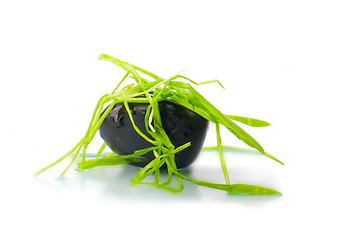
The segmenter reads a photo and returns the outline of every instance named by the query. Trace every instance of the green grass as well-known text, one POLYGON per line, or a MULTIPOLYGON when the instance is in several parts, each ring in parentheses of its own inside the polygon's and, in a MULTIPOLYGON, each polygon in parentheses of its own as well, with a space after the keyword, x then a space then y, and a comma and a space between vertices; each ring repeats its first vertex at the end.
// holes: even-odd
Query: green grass
POLYGON ((260 195, 276 195, 281 193, 271 189, 257 186, 242 184, 231 184, 230 179, 227 172, 223 149, 244 150, 234 147, 221 146, 220 125, 226 127, 232 134, 253 149, 244 151, 258 152, 282 164, 279 160, 266 152, 259 143, 238 125, 234 121, 255 127, 263 127, 271 125, 262 120, 232 115, 225 115, 200 94, 193 86, 212 83, 217 83, 223 88, 222 84, 217 80, 202 82, 196 82, 182 75, 176 74, 168 78, 162 78, 148 71, 105 54, 101 54, 99 59, 109 61, 124 69, 126 73, 122 80, 110 94, 106 94, 100 98, 95 108, 86 133, 73 148, 58 160, 35 173, 36 176, 70 156, 71 160, 61 175, 65 174, 79 156, 81 156, 81 162, 77 164, 79 169, 87 169, 100 166, 119 165, 137 161, 145 161, 141 155, 152 150, 155 157, 152 161, 137 173, 132 180, 132 184, 148 184, 174 192, 180 192, 184 189, 183 180, 189 181, 198 185, 225 191, 231 194, 260 195), (221 164, 226 184, 219 184, 194 180, 180 173, 175 165, 175 153, 181 151, 190 146, 190 142, 176 148, 174 147, 162 126, 158 102, 165 100, 184 106, 216 124, 217 147, 207 149, 218 151, 221 164), (129 155, 118 156, 111 153, 101 157, 106 144, 102 144, 98 152, 93 159, 86 160, 88 146, 98 131, 102 123, 114 105, 123 102, 135 130, 142 137, 153 145, 153 147, 137 151, 129 155), (152 139, 148 138, 145 134, 140 131, 134 122, 128 104, 133 102, 149 104, 145 116, 145 126, 152 139), (159 176, 160 168, 163 164, 167 165, 168 176, 167 180, 161 182, 159 176), (126 78, 132 78, 134 83, 123 87, 119 90, 126 78), (144 182, 145 178, 152 174, 155 174, 154 182, 144 182), (149 79, 142 78, 139 73, 146 75, 149 79), (174 177, 178 186, 173 186, 174 177), (107 106, 104 114, 101 114, 107 106))

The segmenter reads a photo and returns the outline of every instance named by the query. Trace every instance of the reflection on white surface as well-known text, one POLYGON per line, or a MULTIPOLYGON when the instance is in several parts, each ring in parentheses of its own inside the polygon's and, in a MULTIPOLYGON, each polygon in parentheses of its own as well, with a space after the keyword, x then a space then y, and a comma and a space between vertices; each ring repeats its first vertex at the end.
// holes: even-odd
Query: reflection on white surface
MULTIPOLYGON (((134 186, 130 186, 130 182, 140 168, 128 165, 110 166, 78 171, 74 170, 70 170, 70 174, 54 179, 44 179, 40 178, 36 179, 39 183, 44 184, 53 189, 69 190, 82 192, 89 197, 93 197, 107 200, 139 202, 180 201, 216 201, 235 202, 251 204, 264 204, 270 201, 274 201, 281 198, 281 196, 254 196, 230 195, 223 191, 208 188, 196 185, 183 179, 184 189, 182 193, 174 193, 152 186, 140 184, 134 186)), ((271 171, 267 172, 266 165, 262 168, 258 168, 261 161, 255 162, 259 155, 249 154, 239 154, 231 153, 227 153, 229 160, 233 158, 241 158, 234 161, 229 161, 231 166, 228 170, 232 183, 243 183, 273 187, 274 182, 271 171), (243 164, 249 159, 254 164, 243 164)), ((181 170, 183 174, 195 179, 203 180, 218 183, 224 183, 223 175, 219 164, 217 155, 212 152, 202 152, 197 162, 193 165, 186 169, 181 170)), ((266 159, 265 162, 272 164, 271 160, 266 159)), ((162 177, 166 178, 166 172, 164 172, 162 177)))
MULTIPOLYGON (((16 165, 16 161, 5 162, 5 169, 11 169, 15 171, 6 171, 0 176, 2 185, 2 194, 0 211, 6 219, 6 226, 0 234, 14 236, 10 239, 25 239, 24 236, 33 236, 37 239, 118 239, 124 231, 131 233, 126 239, 132 239, 135 235, 140 239, 158 239, 156 234, 164 231, 165 236, 174 236, 173 229, 184 228, 198 234, 197 239, 209 230, 209 226, 216 226, 225 230, 231 225, 237 232, 237 226, 247 224, 248 232, 256 231, 259 221, 267 223, 272 220, 275 213, 284 208, 284 200, 289 199, 288 192, 281 196, 251 196, 229 195, 222 191, 199 186, 183 180, 185 188, 183 192, 175 194, 152 186, 144 185, 130 186, 130 182, 139 169, 132 166, 118 166, 100 167, 83 171, 76 171, 72 167, 64 177, 57 177, 62 171, 66 164, 60 165, 37 177, 31 176, 37 169, 33 168, 33 163, 36 157, 32 155, 24 161, 21 169, 16 165), (149 232, 154 233, 150 237, 149 232)), ((226 157, 231 183, 244 183, 276 188, 283 181, 277 171, 284 169, 272 161, 259 155, 239 154, 226 153, 226 157)), ((207 152, 203 152, 194 165, 184 171, 184 174, 196 179, 220 183, 224 183, 222 172, 217 154, 207 152)), ((186 230, 183 234, 187 235, 186 230)))

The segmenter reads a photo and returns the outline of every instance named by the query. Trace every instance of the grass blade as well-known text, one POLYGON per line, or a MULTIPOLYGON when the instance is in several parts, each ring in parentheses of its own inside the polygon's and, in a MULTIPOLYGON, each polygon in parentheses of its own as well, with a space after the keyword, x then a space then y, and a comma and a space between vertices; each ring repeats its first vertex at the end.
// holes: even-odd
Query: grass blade
POLYGON ((275 190, 268 188, 253 185, 241 184, 232 184, 228 190, 228 193, 233 194, 253 195, 281 195, 281 193, 275 190))
POLYGON ((271 124, 267 122, 262 120, 251 118, 238 116, 232 115, 227 115, 225 116, 231 119, 242 123, 253 127, 265 127, 270 125, 271 124))
POLYGON ((150 160, 147 158, 138 156, 132 157, 127 157, 125 156, 120 155, 116 156, 112 156, 100 158, 97 158, 78 163, 78 168, 81 169, 88 169, 101 166, 118 165, 126 164, 134 162, 144 162, 150 160))

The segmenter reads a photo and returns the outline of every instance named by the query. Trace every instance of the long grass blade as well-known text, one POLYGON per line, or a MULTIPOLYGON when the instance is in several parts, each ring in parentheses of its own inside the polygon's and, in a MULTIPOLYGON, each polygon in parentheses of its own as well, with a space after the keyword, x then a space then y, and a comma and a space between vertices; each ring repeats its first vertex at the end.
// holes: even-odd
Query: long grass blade
POLYGON ((262 120, 251 118, 238 116, 232 115, 227 115, 225 116, 231 119, 242 123, 253 127, 263 127, 270 126, 270 123, 267 122, 262 120))

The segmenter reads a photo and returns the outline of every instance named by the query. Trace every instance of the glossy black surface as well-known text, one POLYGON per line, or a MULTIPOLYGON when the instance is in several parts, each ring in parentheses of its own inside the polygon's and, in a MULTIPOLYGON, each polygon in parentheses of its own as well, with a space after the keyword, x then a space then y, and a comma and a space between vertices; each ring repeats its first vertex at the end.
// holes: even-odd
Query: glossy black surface
MULTIPOLYGON (((178 168, 183 168, 188 166, 195 161, 203 145, 209 124, 207 120, 194 112, 182 106, 166 101, 160 101, 159 106, 163 127, 169 138, 174 146, 178 147, 188 142, 191 142, 191 146, 176 154, 175 155, 175 161, 178 168)), ((132 154, 135 151, 153 146, 139 135, 134 129, 128 115, 128 114, 122 102, 115 105, 103 122, 100 128, 100 135, 108 146, 118 155, 132 154)), ((148 104, 129 103, 129 107, 136 125, 145 135, 152 139, 150 135, 146 131, 144 119, 148 104)), ((143 167, 155 157, 151 151, 142 156, 149 158, 150 160, 146 162, 130 163, 133 165, 143 167)))

